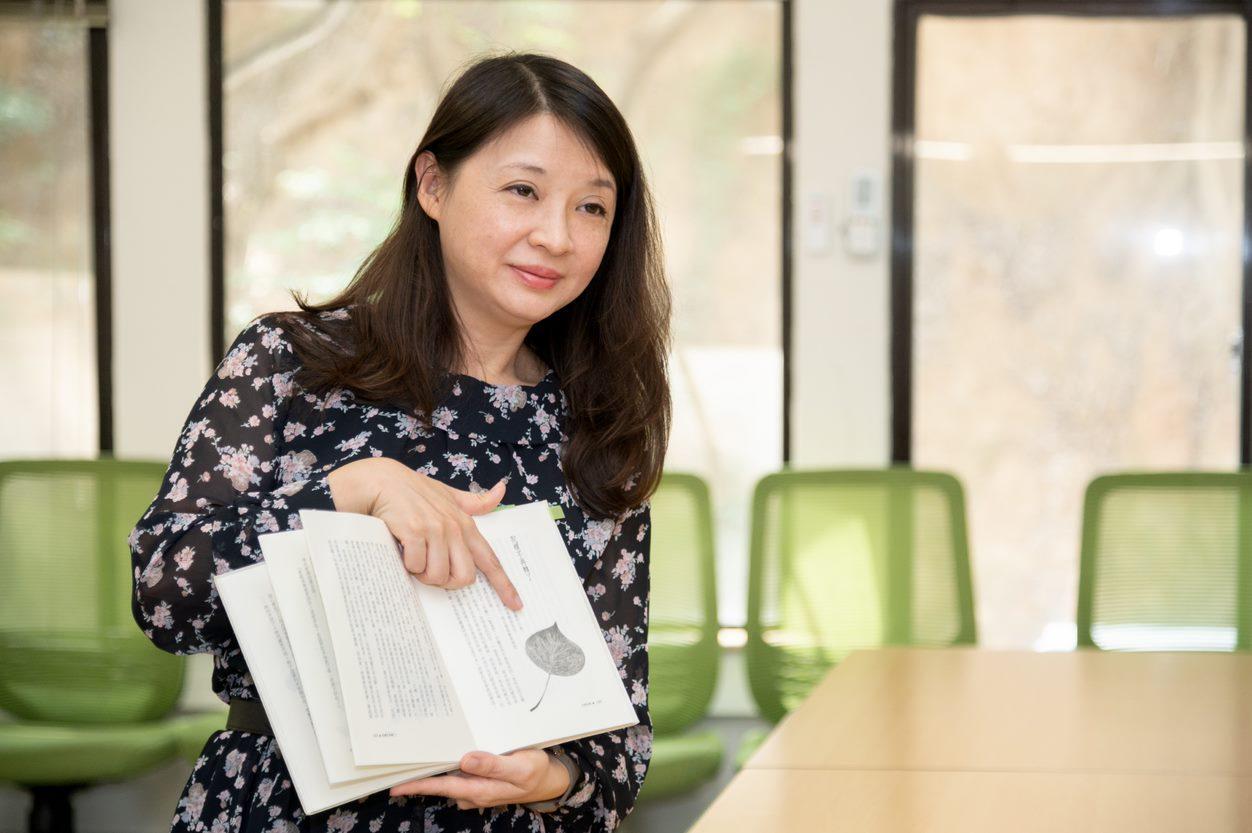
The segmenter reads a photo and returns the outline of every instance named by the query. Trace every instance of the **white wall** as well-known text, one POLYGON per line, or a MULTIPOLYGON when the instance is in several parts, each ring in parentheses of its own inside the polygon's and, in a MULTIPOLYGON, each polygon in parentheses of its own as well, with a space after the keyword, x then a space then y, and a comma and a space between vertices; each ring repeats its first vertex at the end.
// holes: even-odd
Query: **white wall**
POLYGON ((889 260, 886 253, 890 130, 891 33, 889 0, 795 0, 794 250, 792 456, 796 466, 879 466, 889 461, 889 260), (804 213, 811 194, 830 194, 836 225, 848 215, 852 178, 859 170, 877 173, 883 186, 880 254, 868 259, 850 257, 837 240, 830 255, 812 255, 806 250, 804 213))
POLYGON ((208 121, 205 97, 206 85, 205 13, 199 0, 113 0, 110 5, 110 128, 114 327, 114 386, 115 444, 117 456, 169 459, 179 431, 216 358, 209 355, 208 121))
MULTIPOLYGON (((112 0, 110 54, 116 450, 119 455, 168 459, 178 432, 216 357, 209 356, 208 188, 205 32, 202 0, 112 0)), ((793 460, 796 465, 882 465, 889 455, 888 261, 884 250, 871 259, 851 258, 837 243, 828 254, 806 252, 803 219, 809 194, 828 194, 836 223, 846 214, 853 174, 866 169, 880 174, 885 189, 889 166, 890 0, 795 0, 795 191, 793 379, 793 460)), ((166 830, 189 766, 171 765, 134 782, 88 789, 76 803, 81 833, 166 830)), ((736 652, 725 661, 713 707, 718 715, 752 714, 740 657, 736 652)), ((26 801, 20 791, 0 788, 0 833, 22 830, 26 801)), ((183 701, 187 706, 212 704, 206 658, 199 657, 183 701)))

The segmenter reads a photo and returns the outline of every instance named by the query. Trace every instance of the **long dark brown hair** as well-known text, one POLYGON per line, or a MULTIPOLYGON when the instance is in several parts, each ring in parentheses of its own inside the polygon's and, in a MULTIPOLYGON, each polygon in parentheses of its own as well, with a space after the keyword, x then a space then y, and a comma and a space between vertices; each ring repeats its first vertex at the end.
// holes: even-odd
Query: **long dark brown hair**
POLYGON ((447 390, 449 370, 460 365, 462 348, 441 255, 439 227, 420 207, 415 162, 419 154, 429 150, 449 178, 475 150, 522 120, 537 114, 551 114, 589 145, 612 174, 617 190, 617 206, 607 247, 596 275, 576 300, 532 326, 524 342, 555 371, 570 406, 569 442, 560 459, 573 495, 589 514, 612 518, 642 503, 659 484, 672 419, 667 364, 671 299, 664 272, 660 237, 643 169, 628 124, 611 100, 589 76, 566 62, 544 55, 508 53, 482 58, 468 67, 442 96, 426 132, 406 166, 401 212, 389 234, 360 265, 350 284, 335 297, 318 305, 292 292, 301 311, 290 313, 326 333, 326 337, 298 325, 288 332, 303 365, 295 380, 311 392, 345 387, 365 401, 405 405, 426 421, 447 390), (353 306, 347 317, 319 317, 319 313, 353 306))

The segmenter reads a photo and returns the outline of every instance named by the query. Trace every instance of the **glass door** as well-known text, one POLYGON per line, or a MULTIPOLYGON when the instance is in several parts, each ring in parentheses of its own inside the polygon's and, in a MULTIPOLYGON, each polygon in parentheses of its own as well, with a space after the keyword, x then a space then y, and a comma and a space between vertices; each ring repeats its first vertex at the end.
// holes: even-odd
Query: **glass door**
POLYGON ((1048 649, 1072 647, 1082 500, 1086 483, 1102 472, 1136 469, 1233 469, 1239 466, 1245 71, 1244 21, 1239 15, 1139 18, 1029 16, 949 17, 922 15, 917 29, 916 56, 911 459, 915 467, 953 470, 967 486, 980 636, 987 646, 1048 649))

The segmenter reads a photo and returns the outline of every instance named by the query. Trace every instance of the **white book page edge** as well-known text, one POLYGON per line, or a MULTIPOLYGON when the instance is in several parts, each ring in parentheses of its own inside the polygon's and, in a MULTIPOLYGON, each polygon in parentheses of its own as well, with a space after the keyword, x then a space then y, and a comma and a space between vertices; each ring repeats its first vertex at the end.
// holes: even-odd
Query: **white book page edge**
POLYGON ((261 563, 214 576, 214 582, 261 699, 303 810, 307 814, 316 813, 410 780, 452 770, 455 766, 446 764, 415 768, 406 773, 374 777, 338 785, 330 785, 319 750, 311 718, 302 691, 265 564, 261 563))
POLYGON ((421 609, 416 587, 421 583, 404 569, 396 543, 382 519, 362 514, 306 509, 300 515, 331 635, 356 765, 421 764, 458 761, 476 746, 442 653, 421 609))
POLYGON ((411 765, 394 765, 382 767, 365 767, 356 765, 353 758, 348 723, 341 696, 330 635, 303 529, 259 535, 259 540, 310 713, 329 782, 333 785, 378 775, 411 771, 411 765))

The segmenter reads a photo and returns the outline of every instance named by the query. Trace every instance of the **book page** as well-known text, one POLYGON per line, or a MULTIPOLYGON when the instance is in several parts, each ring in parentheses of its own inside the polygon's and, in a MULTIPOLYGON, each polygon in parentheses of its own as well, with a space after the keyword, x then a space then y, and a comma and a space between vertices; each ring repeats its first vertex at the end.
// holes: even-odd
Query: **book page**
POLYGON ((274 594, 280 610, 330 783, 335 784, 390 772, 410 771, 413 767, 405 765, 370 767, 356 765, 353 758, 348 725, 332 647, 332 641, 303 530, 295 530, 259 536, 274 594))
POLYGON ((213 580, 264 707, 302 807, 306 814, 312 814, 385 789, 408 780, 454 769, 456 764, 443 764, 372 776, 335 785, 330 784, 320 753, 311 717, 265 562, 214 576, 213 580))
POLYGON ((480 571, 474 585, 451 591, 419 585, 418 592, 431 629, 435 633, 480 749, 498 753, 557 742, 636 724, 637 718, 580 579, 546 503, 536 502, 473 518, 523 599, 522 611, 509 611, 480 571))
POLYGON ((473 747, 473 737, 418 600, 419 581, 404 568, 397 545, 382 519, 361 514, 303 509, 300 514, 331 636, 355 763, 361 766, 456 761, 473 747))

